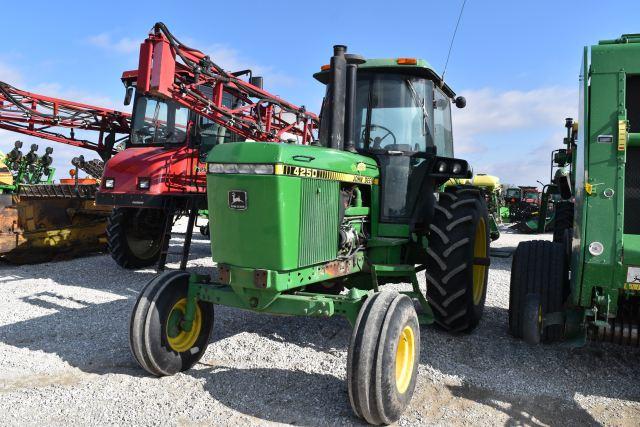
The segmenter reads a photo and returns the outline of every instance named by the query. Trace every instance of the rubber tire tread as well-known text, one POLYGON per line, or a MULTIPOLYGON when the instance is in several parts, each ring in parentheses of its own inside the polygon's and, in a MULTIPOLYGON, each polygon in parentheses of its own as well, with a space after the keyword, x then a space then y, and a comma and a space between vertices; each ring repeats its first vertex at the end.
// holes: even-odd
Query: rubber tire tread
MULTIPOLYGON (((509 307, 509 329, 512 335, 517 338, 523 338, 523 320, 525 303, 528 294, 539 294, 543 315, 563 310, 566 284, 568 278, 563 244, 547 241, 537 240, 535 241, 521 242, 514 253, 513 257, 511 273, 509 307)), ((541 342, 551 342, 560 340, 563 336, 563 325, 552 325, 544 328, 541 335, 541 342)))
POLYGON ((558 243, 562 243, 564 240, 564 236, 565 230, 573 228, 574 214, 574 203, 570 201, 563 201, 556 202, 554 219, 553 238, 553 242, 558 243))
MULTIPOLYGON (((163 335, 159 333, 158 328, 162 330, 166 319, 162 318, 159 322, 152 323, 154 317, 159 317, 157 303, 167 294, 182 292, 178 297, 186 297, 186 289, 179 289, 188 283, 189 273, 182 271, 170 271, 159 275, 152 279, 142 290, 132 312, 129 331, 131 351, 139 365, 148 372, 156 376, 165 376, 189 369, 194 364, 201 358, 205 351, 213 325, 213 308, 211 304, 199 302, 203 320, 202 330, 199 340, 203 341, 203 345, 196 354, 189 352, 179 353, 180 365, 176 370, 175 363, 171 367, 162 360, 164 353, 153 355, 153 350, 160 338, 162 344, 163 335)), ((165 348, 162 352, 174 352, 165 348)), ((177 362, 175 356, 173 362, 177 362)))
POLYGON ((476 305, 473 301, 473 266, 475 233, 478 221, 483 217, 485 221, 487 249, 487 257, 489 256, 490 226, 486 203, 479 190, 472 186, 447 187, 445 192, 439 194, 439 200, 430 229, 429 244, 427 251, 427 267, 425 273, 427 285, 426 297, 432 306, 436 324, 446 330, 455 333, 470 333, 478 324, 482 316, 486 296, 489 268, 486 269, 484 291, 480 302, 476 305), (446 241, 441 237, 444 233, 447 237, 446 241))
POLYGON ((376 351, 382 326, 388 308, 399 294, 394 291, 383 291, 375 294, 367 299, 361 308, 353 330, 347 357, 347 378, 349 398, 354 412, 369 423, 376 425, 382 424, 380 417, 376 412, 373 402, 374 398, 371 394, 375 380, 376 351))
POLYGON ((130 250, 126 236, 125 228, 125 224, 129 216, 134 215, 138 208, 114 208, 111 214, 108 218, 106 232, 108 251, 115 262, 121 267, 127 269, 143 268, 155 265, 158 261, 161 251, 159 247, 156 253, 152 257, 144 259, 138 257, 130 250))

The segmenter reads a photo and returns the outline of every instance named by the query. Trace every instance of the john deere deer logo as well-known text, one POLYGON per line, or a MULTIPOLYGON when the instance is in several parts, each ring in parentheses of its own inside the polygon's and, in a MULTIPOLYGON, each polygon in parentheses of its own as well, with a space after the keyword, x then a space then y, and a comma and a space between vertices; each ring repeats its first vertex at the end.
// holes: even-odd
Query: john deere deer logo
POLYGON ((245 210, 247 207, 247 195, 246 191, 238 190, 232 190, 228 192, 228 204, 229 208, 237 210, 245 210))

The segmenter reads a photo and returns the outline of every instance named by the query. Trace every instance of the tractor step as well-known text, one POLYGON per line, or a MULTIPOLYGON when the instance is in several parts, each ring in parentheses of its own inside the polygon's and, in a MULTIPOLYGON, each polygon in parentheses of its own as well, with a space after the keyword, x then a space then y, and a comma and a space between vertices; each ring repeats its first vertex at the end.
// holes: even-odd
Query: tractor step
POLYGON ((431 308, 425 297, 420 290, 417 278, 416 273, 425 269, 424 265, 416 267, 409 264, 371 264, 371 271, 375 291, 379 291, 378 277, 403 277, 408 278, 412 285, 413 291, 401 292, 411 298, 418 300, 423 312, 418 314, 418 320, 421 325, 425 325, 432 324, 434 320, 434 316, 431 308))

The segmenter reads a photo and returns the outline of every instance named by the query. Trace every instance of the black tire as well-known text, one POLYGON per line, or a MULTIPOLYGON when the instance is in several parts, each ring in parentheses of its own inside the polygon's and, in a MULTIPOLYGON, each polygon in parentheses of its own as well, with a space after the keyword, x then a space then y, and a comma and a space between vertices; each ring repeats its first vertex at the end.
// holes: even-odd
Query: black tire
POLYGON ((564 243, 565 234, 565 230, 571 229, 573 227, 574 215, 574 203, 570 201, 558 201, 555 206, 553 237, 553 242, 560 243, 564 243))
POLYGON ((202 236, 209 237, 210 235, 210 230, 209 223, 205 224, 207 225, 201 226, 200 227, 200 232, 202 236))
POLYGON ((367 299, 361 308, 353 331, 348 351, 347 370, 347 379, 350 402, 355 413, 369 423, 376 425, 393 423, 398 420, 408 405, 415 389, 420 355, 420 334, 418 320, 412 300, 408 297, 394 292, 383 291, 367 299), (402 364, 398 372, 396 368, 398 362, 402 364))
POLYGON ((522 316, 522 326, 523 340, 529 344, 536 345, 540 343, 542 331, 542 312, 540 295, 536 294, 528 294, 525 298, 522 316))
MULTIPOLYGON (((511 275, 509 309, 509 329, 512 335, 517 338, 524 338, 528 315, 525 307, 532 294, 539 296, 543 316, 549 313, 553 313, 562 311, 568 288, 568 277, 565 259, 565 250, 562 244, 545 241, 528 241, 519 244, 513 256, 511 275)), ((563 336, 563 325, 551 325, 542 328, 541 337, 541 342, 550 342, 560 340, 563 336)))
POLYGON ((141 367, 152 375, 161 376, 171 375, 189 369, 200 359, 205 352, 213 325, 213 305, 203 302, 198 302, 196 320, 191 333, 177 330, 173 337, 180 338, 183 333, 192 339, 186 339, 180 343, 189 347, 177 349, 172 344, 168 329, 170 316, 178 316, 176 321, 179 325, 179 316, 184 313, 182 304, 186 301, 188 287, 189 273, 182 271, 170 271, 157 276, 148 283, 139 295, 131 315, 129 332, 130 346, 133 356, 141 367))
POLYGON ((427 267, 425 272, 427 285, 427 299, 434 310, 435 322, 444 329, 453 332, 469 332, 477 326, 482 316, 486 297, 488 276, 490 231, 487 207, 477 188, 468 186, 447 187, 446 192, 440 193, 433 221, 430 227, 427 267))
POLYGON ((154 265, 158 262, 161 250, 161 244, 166 216, 163 210, 157 209, 115 208, 109 218, 106 231, 108 248, 112 257, 120 267, 129 269, 146 267, 154 265))

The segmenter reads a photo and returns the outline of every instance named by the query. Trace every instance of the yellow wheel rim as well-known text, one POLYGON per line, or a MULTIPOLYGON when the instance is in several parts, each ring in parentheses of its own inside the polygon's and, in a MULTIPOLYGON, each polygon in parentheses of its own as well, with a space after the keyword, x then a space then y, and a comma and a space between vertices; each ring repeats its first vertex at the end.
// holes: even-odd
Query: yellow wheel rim
MULTIPOLYGON (((486 283, 485 280, 487 266, 474 264, 473 269, 473 301, 474 305, 478 305, 481 301, 483 296, 486 283)), ((487 248, 486 225, 485 219, 481 218, 478 222, 475 233, 474 246, 474 258, 487 258, 487 248)))
POLYGON ((413 371, 415 355, 415 342, 414 333, 411 327, 406 326, 402 331, 399 337, 396 354, 396 386, 400 394, 404 393, 407 389, 411 381, 413 371))
POLYGON ((181 328, 181 323, 186 311, 187 299, 183 298, 174 304, 167 319, 166 328, 167 341, 172 350, 181 353, 190 350, 196 342, 200 334, 202 326, 202 314, 199 306, 196 305, 195 317, 190 331, 186 331, 181 328))

